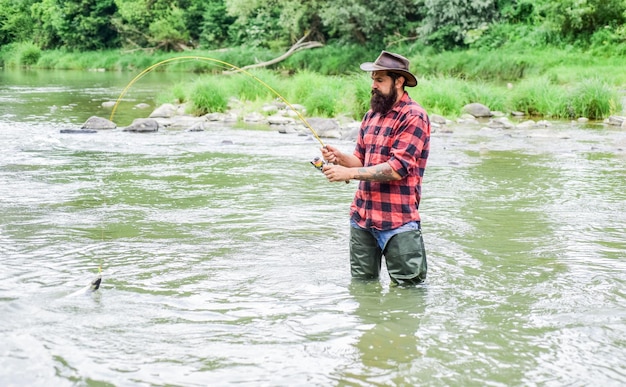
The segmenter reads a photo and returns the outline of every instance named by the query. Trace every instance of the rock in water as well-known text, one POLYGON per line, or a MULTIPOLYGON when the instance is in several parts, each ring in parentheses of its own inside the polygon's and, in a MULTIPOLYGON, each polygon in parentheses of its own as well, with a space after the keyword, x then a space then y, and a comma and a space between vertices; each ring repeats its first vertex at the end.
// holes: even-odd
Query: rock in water
POLYGON ((114 129, 118 126, 111 121, 107 119, 95 116, 92 116, 84 123, 81 129, 92 129, 99 130, 110 129, 114 129))

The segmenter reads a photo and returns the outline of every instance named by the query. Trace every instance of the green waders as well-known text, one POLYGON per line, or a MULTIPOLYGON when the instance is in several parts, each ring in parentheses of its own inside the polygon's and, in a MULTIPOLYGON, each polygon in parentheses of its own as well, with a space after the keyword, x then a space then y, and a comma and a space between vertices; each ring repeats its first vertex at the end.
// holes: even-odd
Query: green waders
POLYGON ((369 231, 350 227, 350 254, 351 274, 353 278, 364 279, 378 279, 381 268, 382 256, 384 255, 388 272, 392 281, 399 285, 408 285, 421 283, 426 279, 427 269, 427 260, 421 230, 411 230, 394 235, 387 243, 383 252, 378 245, 375 237, 369 231))

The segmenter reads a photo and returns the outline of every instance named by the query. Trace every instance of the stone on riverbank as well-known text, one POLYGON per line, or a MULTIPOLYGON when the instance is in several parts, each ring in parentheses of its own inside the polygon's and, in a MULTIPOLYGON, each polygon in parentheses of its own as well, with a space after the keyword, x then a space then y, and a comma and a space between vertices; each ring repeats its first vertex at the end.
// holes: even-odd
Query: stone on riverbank
POLYGON ((494 116, 491 111, 487 106, 479 103, 471 103, 466 105, 462 108, 462 112, 465 113, 470 114, 476 118, 482 118, 494 116))
POLYGON ((169 103, 165 103, 154 110, 149 116, 149 118, 170 118, 174 116, 184 114, 185 107, 182 105, 177 106, 173 104, 169 103))
POLYGON ((118 126, 113 122, 107 119, 95 116, 91 116, 81 127, 81 129, 88 129, 101 130, 114 129, 118 126))
POLYGON ((626 117, 622 116, 610 116, 605 122, 610 125, 615 126, 619 126, 623 128, 625 128, 626 121, 626 117))
POLYGON ((160 126, 158 121, 154 119, 150 118, 140 118, 134 120, 130 125, 122 131, 129 132, 145 133, 152 132, 157 132, 160 126))
POLYGON ((307 121, 320 137, 333 138, 341 138, 341 129, 338 120, 334 119, 326 118, 317 118, 314 117, 307 119, 307 121))

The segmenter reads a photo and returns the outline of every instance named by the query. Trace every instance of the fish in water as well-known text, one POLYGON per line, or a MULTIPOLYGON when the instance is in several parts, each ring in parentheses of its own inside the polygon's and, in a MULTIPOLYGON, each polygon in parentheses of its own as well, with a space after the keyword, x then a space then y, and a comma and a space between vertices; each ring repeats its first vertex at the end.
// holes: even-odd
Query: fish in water
POLYGON ((91 291, 95 291, 99 289, 102 279, 101 275, 99 274, 91 283, 90 285, 91 291))
POLYGON ((100 273, 99 273, 97 277, 92 280, 89 285, 67 296, 67 297, 71 297, 83 294, 88 294, 94 292, 99 289, 100 286, 102 281, 102 277, 100 273))

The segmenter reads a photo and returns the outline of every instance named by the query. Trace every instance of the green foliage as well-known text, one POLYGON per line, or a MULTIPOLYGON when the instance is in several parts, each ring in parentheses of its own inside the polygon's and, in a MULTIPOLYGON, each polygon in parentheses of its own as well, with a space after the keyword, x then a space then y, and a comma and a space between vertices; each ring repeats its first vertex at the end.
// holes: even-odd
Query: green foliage
MULTIPOLYGON (((348 0, 339 2, 327 0, 150 0, 0 0, 0 45, 31 41, 42 49, 97 50, 114 48, 182 51, 199 47, 206 49, 247 46, 282 52, 304 36, 311 40, 343 46, 346 50, 375 51, 385 48, 435 51, 464 49, 469 47, 481 50, 492 50, 507 47, 520 49, 541 48, 551 45, 592 48, 600 52, 624 53, 624 24, 626 20, 626 0, 399 0, 392 2, 385 0, 348 0)), ((314 62, 308 69, 321 68, 325 74, 342 73, 341 68, 314 62)), ((337 60, 336 66, 344 64, 342 60, 337 60)))
POLYGON ((276 89, 279 83, 277 76, 273 73, 266 70, 258 70, 248 72, 249 76, 243 73, 234 74, 228 77, 229 88, 234 97, 247 101, 267 100, 278 97, 262 83, 262 81, 278 93, 282 95, 280 91, 276 89))
POLYGON ((201 32, 199 36, 200 44, 201 47, 215 47, 219 48, 227 45, 229 34, 229 27, 235 23, 236 17, 227 14, 226 6, 223 0, 208 0, 201 23, 201 32))
POLYGON ((17 43, 31 40, 33 35, 33 26, 34 22, 30 14, 30 7, 36 0, 0 0, 0 47, 15 42, 17 43))
POLYGON ((210 79, 201 79, 195 84, 190 94, 189 99, 191 106, 191 113, 197 115, 201 115, 213 112, 222 112, 226 111, 229 97, 221 85, 222 82, 217 81, 214 77, 210 79))
POLYGON ((226 0, 226 5, 229 15, 237 16, 237 22, 229 27, 229 40, 233 45, 244 44, 254 47, 258 47, 271 48, 269 43, 278 40, 283 40, 283 46, 288 45, 288 40, 285 33, 280 24, 280 16, 282 8, 273 1, 226 0))
POLYGON ((370 108, 371 88, 371 79, 363 77, 362 75, 353 75, 346 78, 352 87, 347 89, 345 94, 348 99, 347 105, 348 107, 348 111, 354 119, 360 120, 370 108))
POLYGON ((3 46, 0 52, 0 63, 7 67, 27 67, 36 65, 41 57, 42 53, 40 48, 32 43, 28 42, 16 43, 3 46))
POLYGON ((568 96, 562 89, 550 82, 550 80, 545 78, 534 78, 522 82, 514 88, 511 94, 511 106, 513 110, 520 111, 531 116, 560 117, 570 117, 574 115, 568 105, 568 96))
POLYGON ((626 2, 623 0, 566 0, 556 1, 542 0, 537 7, 539 13, 545 15, 544 22, 567 40, 571 42, 578 40, 584 42, 588 42, 593 34, 606 26, 615 26, 622 25, 626 20, 626 2))
POLYGON ((18 53, 19 63, 23 66, 31 66, 37 64, 37 63, 41 56, 41 49, 37 46, 32 43, 23 43, 19 45, 18 53))
POLYGON ((443 48, 448 49, 456 47, 464 47, 474 42, 487 30, 488 25, 496 21, 498 17, 497 0, 425 0, 425 6, 427 11, 424 23, 420 29, 421 34, 427 37, 426 41, 443 48))
MULTIPOLYGON (((625 60, 623 56, 609 57, 585 54, 578 49, 562 50, 544 48, 521 52, 510 49, 491 51, 472 50, 425 55, 418 54, 408 55, 412 69, 419 77, 418 87, 407 89, 429 112, 453 117, 459 114, 463 105, 472 102, 480 102, 495 110, 507 112, 518 110, 537 116, 563 118, 583 116, 599 119, 620 111, 618 92, 626 83, 625 60)), ((359 70, 359 63, 373 60, 379 52, 370 52, 365 48, 343 51, 340 46, 328 46, 324 48, 297 53, 288 64, 281 64, 275 69, 256 69, 250 72, 291 102, 305 105, 310 114, 325 116, 347 115, 359 120, 369 107, 370 78, 368 74, 359 70), (329 75, 297 66, 315 65, 320 67, 329 63, 341 67, 342 73, 335 68, 336 75, 329 75), (312 64, 301 59, 310 57, 312 64)), ((258 104, 275 99, 275 95, 257 81, 243 73, 228 75, 220 73, 231 68, 213 61, 220 60, 241 67, 256 59, 266 60, 277 54, 267 50, 240 47, 235 49, 202 52, 198 51, 184 59, 168 62, 153 70, 210 74, 213 85, 207 93, 196 90, 197 80, 190 85, 179 85, 159 98, 169 102, 195 100, 194 112, 219 111, 229 97, 258 104), (209 96, 216 89, 216 101, 211 101, 209 96)), ((39 59, 34 66, 38 68, 67 69, 95 69, 122 70, 138 73, 161 61, 182 56, 174 53, 157 53, 149 56, 143 52, 123 53, 114 50, 84 53, 61 51, 39 51, 31 45, 4 45, 0 51, 4 66, 22 66, 20 53, 33 49, 33 57, 39 52, 39 59)))
POLYGON ((443 77, 431 79, 420 80, 417 87, 413 89, 408 89, 410 96, 427 109, 428 113, 456 117, 464 105, 470 102, 474 102, 462 93, 465 83, 458 79, 443 77))
POLYGON ((157 104, 172 103, 179 104, 187 102, 189 85, 181 83, 173 85, 171 89, 166 89, 161 92, 157 96, 155 100, 157 104))
POLYGON ((359 64, 366 61, 372 61, 380 54, 380 49, 373 49, 357 45, 329 45, 313 50, 305 50, 295 54, 280 64, 281 68, 294 72, 301 69, 312 71, 325 75, 339 75, 359 71, 359 64))
POLYGON ((618 26, 607 26, 597 31, 592 35, 590 41, 592 55, 611 56, 626 56, 626 25, 623 24, 618 26))
POLYGON ((503 87, 500 83, 488 82, 463 82, 458 90, 463 97, 464 103, 476 102, 484 104, 494 111, 510 111, 508 99, 510 94, 509 88, 503 87))
POLYGON ((493 81, 510 81, 522 78, 530 71, 536 71, 536 66, 541 65, 533 61, 533 56, 523 53, 499 50, 488 52, 473 50, 465 50, 467 51, 445 52, 435 56, 416 56, 410 58, 415 65, 417 73, 432 74, 455 77, 463 79, 493 81))
POLYGON ((158 49, 169 51, 182 51, 186 46, 190 38, 189 32, 186 29, 184 23, 184 11, 175 6, 168 9, 156 20, 150 23, 148 29, 150 33, 149 43, 158 49))
POLYGON ((290 98, 305 106, 309 114, 316 116, 333 117, 340 114, 349 113, 351 99, 346 91, 348 84, 346 80, 336 77, 321 76, 312 72, 305 71, 296 74, 290 82, 293 86, 291 89, 290 98))
POLYGON ((109 28, 109 17, 117 10, 113 0, 44 0, 32 6, 33 18, 39 21, 37 27, 39 42, 43 48, 61 46, 71 50, 96 50, 115 46, 117 42, 117 36, 114 30, 109 28))
POLYGON ((423 0, 397 0, 392 3, 385 0, 349 0, 339 2, 323 1, 319 15, 321 21, 326 28, 329 38, 351 43, 356 42, 360 44, 368 43, 372 45, 380 46, 386 41, 392 41, 393 37, 416 36, 418 23, 424 16, 423 0))
POLYGON ((615 89, 611 88, 608 84, 601 80, 594 78, 584 80, 571 92, 571 108, 572 112, 575 117, 586 117, 590 119, 601 119, 621 110, 621 106, 620 99, 615 89))

